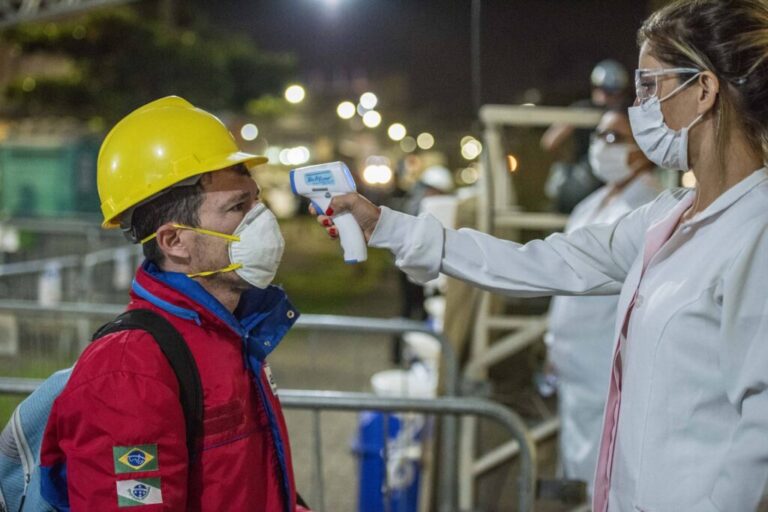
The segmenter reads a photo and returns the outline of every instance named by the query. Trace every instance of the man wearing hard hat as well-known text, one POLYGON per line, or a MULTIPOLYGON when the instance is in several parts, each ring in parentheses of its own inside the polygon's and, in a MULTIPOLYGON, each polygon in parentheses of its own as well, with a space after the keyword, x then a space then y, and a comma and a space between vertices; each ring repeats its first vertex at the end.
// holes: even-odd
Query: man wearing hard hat
POLYGON ((125 330, 107 335, 92 343, 79 358, 71 377, 52 408, 42 446, 43 494, 57 506, 83 511, 103 511, 136 506, 154 510, 252 510, 286 512, 305 510, 297 504, 286 426, 266 359, 299 316, 281 289, 270 285, 282 257, 283 239, 274 216, 260 200, 258 186, 248 171, 268 159, 241 152, 221 120, 178 97, 166 97, 145 105, 122 119, 105 138, 98 157, 98 186, 105 228, 121 228, 132 242, 143 244, 145 259, 133 282, 128 310, 143 309, 162 315, 182 336, 198 368, 203 399, 203 427, 191 459, 188 454, 185 425, 177 378, 156 342, 143 330, 125 330))

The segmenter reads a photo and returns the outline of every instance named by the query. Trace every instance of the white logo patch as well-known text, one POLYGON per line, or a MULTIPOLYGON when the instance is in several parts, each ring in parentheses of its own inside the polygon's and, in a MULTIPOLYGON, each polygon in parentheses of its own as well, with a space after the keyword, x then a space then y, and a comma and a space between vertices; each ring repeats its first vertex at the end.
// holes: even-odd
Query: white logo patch
POLYGON ((124 480, 116 482, 118 502, 118 507, 126 507, 142 505, 163 504, 160 482, 160 478, 148 478, 146 479, 124 480))
POLYGON ((271 371, 271 367, 268 363, 264 363, 264 372, 267 379, 270 385, 273 395, 277 395, 278 388, 275 380, 271 371))

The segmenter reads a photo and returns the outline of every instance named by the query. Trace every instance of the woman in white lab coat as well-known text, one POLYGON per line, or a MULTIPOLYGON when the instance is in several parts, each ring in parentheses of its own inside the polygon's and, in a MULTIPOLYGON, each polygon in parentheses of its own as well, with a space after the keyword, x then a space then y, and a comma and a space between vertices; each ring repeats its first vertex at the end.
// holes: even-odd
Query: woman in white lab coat
POLYGON ((333 199, 331 210, 353 212, 372 245, 393 251, 398 266, 417 280, 426 281, 442 272, 496 292, 515 296, 620 294, 610 381, 594 488, 593 509, 597 512, 751 511, 758 506, 768 475, 768 173, 764 166, 768 144, 768 3, 764 0, 684 0, 673 3, 652 15, 639 30, 640 54, 636 82, 637 104, 629 110, 633 134, 644 153, 658 166, 695 172, 697 189, 665 191, 657 199, 610 224, 598 224, 522 245, 470 230, 450 231, 428 216, 416 218, 373 205, 354 193, 333 199))
MULTIPOLYGON (((608 378, 611 366, 618 296, 614 295, 581 297, 575 296, 558 296, 552 300, 549 316, 549 328, 545 338, 548 350, 548 362, 557 377, 557 383, 560 426, 560 463, 564 478, 588 482, 590 497, 600 443, 603 414, 608 388, 608 378)), ((647 159, 634 141, 626 109, 607 111, 602 117, 593 135, 589 150, 590 165, 593 173, 606 184, 580 202, 571 213, 565 231, 569 233, 586 225, 613 222, 629 212, 655 199, 662 189, 654 174, 655 165, 647 159)))

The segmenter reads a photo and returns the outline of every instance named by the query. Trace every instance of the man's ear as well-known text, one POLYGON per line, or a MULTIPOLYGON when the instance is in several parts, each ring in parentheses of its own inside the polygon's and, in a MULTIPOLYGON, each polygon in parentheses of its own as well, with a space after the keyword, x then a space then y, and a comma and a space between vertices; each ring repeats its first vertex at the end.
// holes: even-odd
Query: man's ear
POLYGON ((715 74, 710 71, 704 71, 699 75, 698 82, 701 87, 698 99, 697 113, 703 114, 713 109, 719 92, 720 85, 719 80, 715 74))
POLYGON ((159 227, 156 232, 156 241, 158 246, 165 256, 173 260, 183 259, 185 260, 190 257, 190 253, 181 235, 184 230, 176 227, 173 223, 166 223, 159 227))

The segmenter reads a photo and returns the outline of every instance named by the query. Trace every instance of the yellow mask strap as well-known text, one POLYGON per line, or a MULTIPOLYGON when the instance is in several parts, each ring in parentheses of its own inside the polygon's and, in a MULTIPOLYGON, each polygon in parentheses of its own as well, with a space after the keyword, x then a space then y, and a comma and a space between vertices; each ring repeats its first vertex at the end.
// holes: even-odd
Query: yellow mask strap
MULTIPOLYGON (((214 231, 201 228, 197 228, 180 224, 175 224, 174 222, 173 226, 179 229, 183 229, 190 230, 203 234, 217 237, 222 238, 231 242, 240 242, 240 237, 238 236, 221 233, 214 231)), ((142 245, 152 240, 157 236, 157 231, 141 240, 140 243, 142 245)))
POLYGON ((193 278, 194 277, 206 277, 217 273, 221 273, 233 271, 242 267, 242 264, 238 263, 233 263, 221 269, 209 271, 205 271, 191 274, 187 274, 187 277, 193 278))

